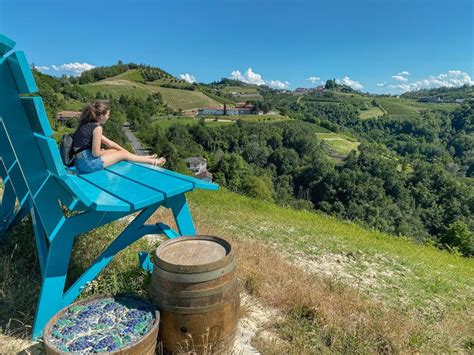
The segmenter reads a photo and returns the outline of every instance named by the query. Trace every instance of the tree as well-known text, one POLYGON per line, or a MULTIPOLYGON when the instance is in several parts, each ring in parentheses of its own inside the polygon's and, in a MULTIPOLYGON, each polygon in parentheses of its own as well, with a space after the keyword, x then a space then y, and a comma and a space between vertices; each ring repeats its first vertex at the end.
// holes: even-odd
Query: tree
POLYGON ((255 176, 251 175, 248 175, 243 178, 241 189, 242 192, 250 197, 251 197, 267 201, 272 202, 274 201, 273 196, 274 192, 273 191, 273 187, 272 183, 269 179, 255 176))
POLYGON ((337 85, 335 79, 331 80, 327 80, 325 84, 325 89, 333 89, 337 87, 337 85))
POLYGON ((224 154, 220 160, 216 163, 212 170, 217 181, 225 185, 230 189, 235 191, 239 191, 241 187, 245 177, 249 175, 250 170, 248 166, 241 156, 232 152, 231 154, 224 154))
POLYGON ((446 245, 458 248, 460 252, 467 256, 474 256, 474 238, 473 233, 469 231, 467 226, 464 222, 460 221, 455 221, 449 226, 447 230, 442 237, 441 241, 446 245))

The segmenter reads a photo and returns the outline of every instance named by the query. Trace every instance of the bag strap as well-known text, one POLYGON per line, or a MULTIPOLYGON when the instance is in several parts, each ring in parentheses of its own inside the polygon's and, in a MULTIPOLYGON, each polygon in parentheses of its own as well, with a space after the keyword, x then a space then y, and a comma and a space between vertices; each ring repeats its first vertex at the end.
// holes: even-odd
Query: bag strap
POLYGON ((88 149, 90 148, 86 146, 81 148, 76 151, 74 147, 72 147, 72 148, 69 152, 69 156, 71 157, 79 153, 88 149))

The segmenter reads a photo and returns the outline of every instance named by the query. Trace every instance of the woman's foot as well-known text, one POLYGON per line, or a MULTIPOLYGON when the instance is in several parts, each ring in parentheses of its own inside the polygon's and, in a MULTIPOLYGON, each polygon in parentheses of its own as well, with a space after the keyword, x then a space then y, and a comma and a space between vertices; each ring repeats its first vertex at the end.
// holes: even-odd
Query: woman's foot
POLYGON ((163 157, 159 157, 161 158, 155 158, 152 165, 154 167, 159 167, 165 164, 166 163, 166 159, 163 157))

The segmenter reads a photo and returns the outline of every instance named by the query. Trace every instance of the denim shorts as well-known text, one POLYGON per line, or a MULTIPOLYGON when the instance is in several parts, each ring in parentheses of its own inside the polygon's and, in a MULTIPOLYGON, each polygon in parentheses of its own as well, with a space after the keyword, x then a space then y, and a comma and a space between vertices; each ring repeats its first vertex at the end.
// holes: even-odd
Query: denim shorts
POLYGON ((74 159, 75 163, 76 170, 80 173, 92 173, 104 169, 103 161, 102 161, 101 157, 94 157, 91 150, 89 149, 79 153, 74 159))

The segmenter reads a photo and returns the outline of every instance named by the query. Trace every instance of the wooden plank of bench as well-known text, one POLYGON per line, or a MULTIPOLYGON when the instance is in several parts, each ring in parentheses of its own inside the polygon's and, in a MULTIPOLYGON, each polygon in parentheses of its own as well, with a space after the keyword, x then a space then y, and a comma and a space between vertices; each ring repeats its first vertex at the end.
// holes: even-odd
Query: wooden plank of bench
POLYGON ((143 185, 106 170, 102 170, 89 174, 80 174, 78 177, 86 181, 100 189, 130 204, 135 210, 163 201, 165 198, 163 194, 157 191, 151 189, 143 185))
POLYGON ((192 183, 163 174, 156 170, 148 169, 144 167, 126 162, 120 162, 122 163, 115 164, 105 169, 125 178, 132 180, 147 187, 163 193, 165 197, 169 197, 192 190, 194 186, 192 183))
POLYGON ((115 197, 91 184, 85 180, 73 175, 67 175, 67 176, 56 180, 60 183, 79 199, 86 207, 96 211, 122 212, 131 211, 132 207, 130 204, 120 199, 115 197))
POLYGON ((131 163, 133 164, 147 168, 161 173, 168 176, 180 179, 181 180, 189 182, 193 184, 195 188, 210 190, 218 190, 219 186, 216 184, 208 182, 189 176, 182 174, 166 169, 159 167, 153 167, 147 164, 137 163, 131 163))
POLYGON ((62 176, 67 175, 59 153, 55 140, 37 133, 33 133, 41 153, 42 157, 47 169, 52 173, 58 176, 62 176))
POLYGON ((20 98, 26 113, 28 117, 28 120, 33 131, 33 132, 41 134, 47 137, 50 137, 54 134, 49 123, 42 99, 41 97, 37 96, 35 97, 22 97, 20 98))
POLYGON ((36 93, 38 90, 32 73, 28 63, 25 55, 23 51, 18 51, 9 55, 6 59, 9 66, 19 93, 22 94, 36 93))

